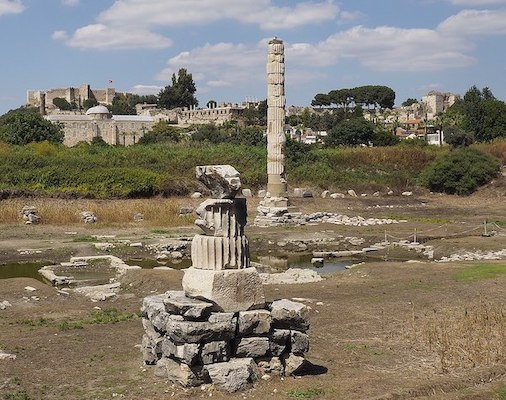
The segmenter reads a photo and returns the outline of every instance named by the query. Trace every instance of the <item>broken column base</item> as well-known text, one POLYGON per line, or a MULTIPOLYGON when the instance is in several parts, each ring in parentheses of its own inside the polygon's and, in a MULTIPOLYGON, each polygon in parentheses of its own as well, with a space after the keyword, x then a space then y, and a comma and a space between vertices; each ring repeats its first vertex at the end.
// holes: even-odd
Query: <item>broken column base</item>
POLYGON ((254 221, 254 225, 262 227, 279 226, 288 224, 295 225, 302 225, 306 223, 306 219, 303 217, 302 213, 298 212, 298 207, 290 206, 289 199, 284 197, 267 197, 260 202, 257 208, 257 215, 254 221))
POLYGON ((307 332, 309 328, 308 309, 305 305, 288 300, 278 300, 265 305, 263 309, 233 312, 216 312, 216 304, 187 297, 182 291, 169 291, 164 294, 145 297, 142 308, 144 332, 142 343, 142 351, 145 364, 154 366, 154 372, 158 376, 186 387, 198 386, 205 383, 212 383, 219 389, 229 392, 234 392, 247 389, 260 377, 266 374, 273 376, 291 375, 301 368, 304 362, 304 354, 309 350, 309 342, 307 332))

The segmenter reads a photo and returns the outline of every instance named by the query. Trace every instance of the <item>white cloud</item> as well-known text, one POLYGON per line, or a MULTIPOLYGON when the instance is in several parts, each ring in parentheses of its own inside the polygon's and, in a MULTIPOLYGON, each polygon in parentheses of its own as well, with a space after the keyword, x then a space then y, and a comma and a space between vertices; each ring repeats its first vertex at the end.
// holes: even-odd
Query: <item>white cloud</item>
POLYGON ((163 36, 143 29, 133 28, 129 29, 111 27, 101 24, 94 24, 79 28, 71 37, 62 31, 57 31, 52 34, 54 39, 63 40, 69 47, 100 49, 98 50, 109 49, 151 48, 165 48, 171 46, 171 40, 163 36))
POLYGON ((497 10, 493 11, 489 10, 464 10, 450 17, 445 20, 438 26, 437 30, 446 34, 467 36, 476 35, 485 35, 506 34, 506 10, 497 10))
POLYGON ((506 4, 506 0, 450 0, 451 3, 458 6, 469 6, 478 7, 482 6, 495 5, 506 4))
MULTIPOLYGON (((97 16, 97 23, 78 28, 66 44, 71 46, 86 48, 105 48, 166 47, 169 39, 152 32, 153 27, 185 27, 191 25, 203 25, 214 22, 232 20, 241 23, 258 25, 261 29, 272 30, 293 29, 304 25, 317 24, 337 18, 339 9, 334 0, 327 0, 298 2, 294 5, 281 7, 274 4, 273 0, 116 0, 113 5, 97 16), (117 34, 130 33, 133 28, 142 33, 146 40, 143 42, 140 38, 136 38, 132 41, 126 39, 121 41, 117 34), (96 41, 97 35, 104 39, 103 43, 99 46, 96 41), (109 32, 107 38, 103 32, 109 32)), ((77 0, 61 0, 69 3, 77 0)))
POLYGON ((68 39, 68 35, 66 31, 56 31, 52 33, 52 38, 56 40, 66 40, 68 39))
POLYGON ((139 84, 134 86, 127 92, 140 95, 147 95, 158 94, 163 87, 164 86, 150 85, 145 85, 139 84))
POLYGON ((22 0, 0 0, 0 16, 8 14, 15 14, 23 12, 25 8, 21 1, 22 0))
POLYGON ((293 55, 299 62, 307 65, 328 66, 335 65, 341 58, 356 59, 363 65, 370 69, 385 71, 418 71, 439 70, 457 67, 467 66, 473 62, 472 58, 466 54, 472 47, 466 41, 451 37, 446 37, 433 30, 425 29, 404 29, 392 27, 379 27, 371 29, 358 26, 348 30, 332 35, 324 41, 316 45, 306 44, 297 44, 287 50, 287 58, 293 50, 293 55))
POLYGON ((73 7, 79 5, 80 1, 81 0, 61 0, 61 1, 63 5, 73 7))
POLYGON ((274 5, 272 0, 258 0, 254 1, 248 0, 123 0, 115 2, 109 9, 99 14, 98 21, 106 24, 121 25, 134 23, 138 24, 141 20, 144 25, 178 26, 202 24, 228 19, 255 24, 264 29, 288 29, 308 24, 312 24, 336 18, 339 11, 338 6, 331 0, 299 2, 293 7, 281 7, 274 5))
POLYGON ((226 43, 208 44, 190 51, 183 52, 169 59, 166 68, 158 73, 156 79, 163 81, 169 81, 172 74, 178 71, 179 68, 187 68, 192 74, 195 81, 200 81, 200 86, 223 87, 262 79, 265 73, 266 47, 266 39, 260 42, 252 45, 226 43))

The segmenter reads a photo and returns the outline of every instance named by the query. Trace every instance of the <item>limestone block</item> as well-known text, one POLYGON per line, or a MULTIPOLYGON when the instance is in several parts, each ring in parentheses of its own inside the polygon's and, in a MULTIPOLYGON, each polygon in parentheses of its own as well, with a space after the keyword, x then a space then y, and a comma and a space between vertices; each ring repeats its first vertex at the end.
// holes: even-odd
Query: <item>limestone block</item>
POLYGON ((290 337, 290 331, 282 329, 275 329, 269 334, 270 344, 270 351, 273 356, 280 356, 286 350, 290 337))
POLYGON ((171 314, 181 315, 186 319, 193 320, 206 319, 211 313, 215 307, 213 303, 203 301, 187 297, 185 295, 183 291, 170 291, 165 293, 168 297, 163 300, 166 311, 171 314))
POLYGON ((298 356, 290 353, 281 357, 281 360, 283 364, 285 376, 289 376, 297 372, 301 368, 305 361, 304 357, 298 356))
POLYGON ((165 306, 163 301, 166 297, 165 293, 157 295, 148 296, 143 299, 143 303, 141 307, 141 311, 142 315, 148 319, 152 319, 159 313, 165 311, 165 306))
POLYGON ((159 332, 162 333, 166 332, 168 323, 170 318, 170 314, 164 311, 159 313, 156 316, 150 320, 155 329, 159 332))
POLYGON ((201 270, 191 267, 185 271, 182 282, 182 285, 186 295, 192 297, 212 301, 223 311, 228 312, 234 312, 251 309, 260 308, 265 304, 265 297, 260 277, 255 268, 248 268, 237 270, 224 270, 220 271, 206 270, 201 270))
POLYGON ((266 356, 270 350, 269 337, 245 337, 236 340, 236 349, 235 353, 237 357, 251 357, 255 358, 262 357, 266 356))
POLYGON ((190 198, 195 199, 197 199, 202 197, 202 193, 200 192, 195 192, 191 194, 190 197, 190 198))
POLYGON ((286 299, 274 301, 271 305, 271 314, 273 322, 272 323, 273 327, 284 329, 293 329, 305 332, 309 329, 309 311, 306 305, 286 299))
POLYGON ((141 345, 141 349, 143 357, 144 362, 148 365, 154 365, 161 356, 162 352, 162 344, 163 338, 159 337, 160 338, 154 339, 150 338, 147 334, 144 334, 142 338, 141 345))
POLYGON ((312 266, 316 268, 320 268, 324 266, 324 258, 318 257, 313 257, 311 260, 311 262, 312 266))
POLYGON ((224 320, 194 321, 184 320, 182 316, 172 315, 168 320, 166 334, 175 344, 194 343, 215 341, 224 340, 229 340, 234 336, 236 329, 236 324, 234 319, 224 320))
POLYGON ((267 374, 271 375, 280 376, 284 375, 284 368, 279 357, 268 358, 264 359, 256 360, 259 371, 259 375, 263 375, 267 374))
POLYGON ((271 321, 271 316, 269 311, 265 310, 252 310, 250 311, 243 311, 239 312, 238 319, 238 334, 241 336, 251 335, 252 334, 259 335, 268 333, 270 331, 271 321))
POLYGON ((146 319, 147 318, 142 318, 142 323, 144 330, 145 333, 152 341, 161 337, 161 335, 154 327, 150 320, 146 319))
POLYGON ((256 364, 252 358, 235 358, 227 362, 217 363, 203 366, 203 375, 207 378, 219 389, 229 392, 235 392, 247 389, 258 379, 258 370, 256 364))
POLYGON ((203 383, 200 372, 197 368, 192 369, 187 365, 168 358, 162 358, 157 362, 155 370, 155 375, 162 378, 168 379, 169 381, 178 383, 185 387, 199 386, 203 383))
POLYGON ((233 167, 229 165, 210 165, 206 166, 196 166, 196 177, 210 189, 213 197, 222 199, 225 198, 231 199, 235 197, 241 186, 240 175, 238 171, 233 167))
POLYGON ((262 189, 257 192, 257 197, 262 198, 266 197, 267 192, 265 191, 267 190, 262 189))
POLYGON ((164 356, 167 357, 174 358, 190 366, 194 365, 199 361, 199 357, 200 345, 197 343, 186 343, 178 345, 174 343, 167 337, 162 341, 162 351, 164 356))
POLYGON ((229 361, 231 355, 230 346, 228 342, 224 341, 212 341, 214 342, 207 343, 202 346, 201 355, 201 361, 203 365, 209 364, 229 361))
POLYGON ((291 338, 291 352, 298 355, 301 355, 309 350, 309 338, 307 334, 294 330, 292 330, 290 334, 291 338))
POLYGON ((351 189, 347 191, 348 195, 349 195, 353 197, 358 197, 358 196, 354 190, 352 189, 351 189))
POLYGON ((193 268, 205 270, 214 270, 233 269, 248 268, 250 259, 249 254, 249 242, 246 236, 226 237, 195 235, 192 241, 191 254, 193 268))
POLYGON ((300 188, 294 188, 293 191, 293 196, 296 197, 303 197, 303 195, 304 189, 300 188))
POLYGON ((344 198, 345 196, 344 194, 340 193, 333 193, 329 196, 334 199, 340 198, 344 198))
POLYGON ((330 191, 328 190, 326 190, 321 193, 321 198, 328 198, 330 195, 330 191))

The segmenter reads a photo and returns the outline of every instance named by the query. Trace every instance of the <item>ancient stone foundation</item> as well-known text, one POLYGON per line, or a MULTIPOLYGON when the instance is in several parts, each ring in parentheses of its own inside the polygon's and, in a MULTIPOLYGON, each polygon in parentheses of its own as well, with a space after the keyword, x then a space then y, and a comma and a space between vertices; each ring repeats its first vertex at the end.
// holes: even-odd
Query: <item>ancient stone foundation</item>
POLYGON ((213 383, 220 389, 232 392, 245 389, 263 375, 278 376, 289 375, 297 371, 304 362, 304 353, 308 351, 309 343, 307 332, 309 327, 308 310, 305 305, 287 300, 278 300, 265 305, 262 309, 233 312, 216 312, 216 306, 212 303, 187 297, 183 291, 170 291, 160 295, 145 297, 142 310, 145 333, 142 340, 142 349, 144 362, 149 365, 154 365, 156 375, 187 387, 196 386, 206 383, 213 383))
POLYGON ((309 327, 308 309, 305 305, 287 300, 278 300, 271 303, 266 303, 261 279, 256 269, 250 266, 248 239, 244 233, 247 217, 246 200, 234 198, 241 186, 238 172, 230 165, 196 167, 196 177, 211 190, 215 198, 204 201, 196 211, 198 218, 195 223, 204 231, 204 235, 195 235, 192 244, 192 267, 186 270, 182 281, 183 291, 170 291, 163 294, 146 297, 142 306, 144 333, 142 344, 142 350, 145 364, 154 365, 156 375, 188 387, 210 382, 225 391, 233 392, 247 388, 261 375, 290 375, 302 366, 309 344, 307 332, 309 327))

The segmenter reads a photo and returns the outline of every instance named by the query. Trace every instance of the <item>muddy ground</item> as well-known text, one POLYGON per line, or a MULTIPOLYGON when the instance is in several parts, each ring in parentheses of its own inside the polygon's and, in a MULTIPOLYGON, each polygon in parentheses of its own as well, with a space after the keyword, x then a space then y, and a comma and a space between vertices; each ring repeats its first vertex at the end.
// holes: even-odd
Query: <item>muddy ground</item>
MULTIPOLYGON (((138 313, 143 296, 181 288, 182 271, 139 270, 123 277, 120 296, 96 304, 83 297, 58 293, 56 289, 34 279, 18 278, 0 280, 0 302, 8 301, 12 306, 0 311, 0 350, 15 355, 15 359, 0 360, 0 396, 7 399, 170 399, 216 398, 273 399, 309 398, 343 399, 505 399, 506 392, 506 274, 502 274, 506 260, 436 263, 415 252, 387 250, 373 255, 355 268, 330 275, 322 282, 298 285, 265 286, 267 299, 299 298, 311 307, 310 350, 307 356, 308 366, 301 376, 258 381, 252 390, 228 396, 211 388, 184 389, 154 377, 152 369, 143 365, 139 348, 143 332, 138 313), (115 323, 97 324, 91 316, 96 307, 116 310, 128 319, 115 323), (499 273, 464 280, 461 274, 479 264, 496 265, 499 273), (33 293, 25 290, 26 285, 34 287, 33 293)), ((252 255, 275 255, 296 251, 283 243, 290 239, 328 238, 327 247, 337 250, 354 249, 352 245, 333 246, 340 236, 363 238, 365 246, 382 241, 385 236, 411 240, 416 228, 418 241, 435 246, 435 259, 465 251, 506 249, 506 201, 503 193, 496 191, 483 191, 467 198, 433 195, 349 199, 343 200, 299 199, 294 202, 302 212, 329 211, 353 216, 403 218, 405 223, 385 226, 351 227, 326 224, 285 228, 246 228, 252 245, 252 255), (488 230, 495 230, 495 236, 482 236, 484 219, 489 221, 488 230)), ((45 226, 4 225, 0 227, 0 264, 15 261, 67 261, 70 256, 100 254, 90 242, 73 239, 98 234, 153 244, 167 236, 191 235, 199 231, 191 226, 163 230, 142 224, 126 223, 120 227, 99 225, 45 226)), ((118 246, 112 253, 124 257, 154 257, 145 249, 118 246)), ((249 208, 252 215, 256 200, 251 200, 249 208)))

